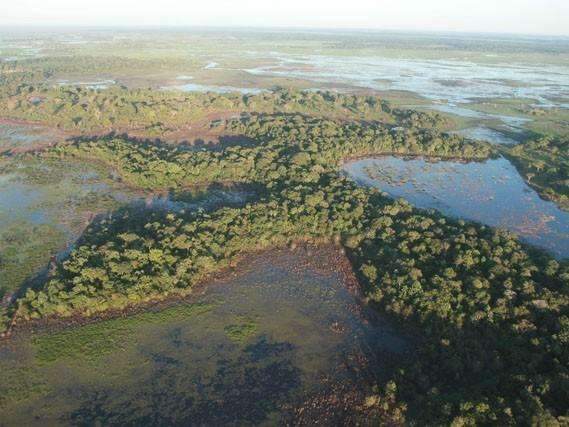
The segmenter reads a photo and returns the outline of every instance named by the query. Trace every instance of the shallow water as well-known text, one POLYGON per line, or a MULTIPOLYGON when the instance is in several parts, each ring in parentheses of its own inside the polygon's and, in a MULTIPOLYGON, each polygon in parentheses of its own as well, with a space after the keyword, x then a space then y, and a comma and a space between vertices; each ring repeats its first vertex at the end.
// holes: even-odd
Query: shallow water
POLYGON ((311 254, 301 249, 295 252, 275 250, 267 256, 250 256, 243 261, 237 273, 208 284, 203 295, 196 297, 192 304, 74 329, 48 336, 40 335, 31 340, 25 336, 0 351, 0 370, 10 373, 8 380, 0 384, 0 395, 6 398, 0 402, 0 416, 7 425, 55 424, 150 425, 214 425, 273 424, 290 414, 290 410, 315 394, 327 393, 336 382, 365 388, 380 376, 386 374, 394 355, 405 350, 408 344, 384 321, 377 318, 369 322, 361 312, 361 308, 346 287, 341 273, 322 270, 317 266, 331 263, 329 252, 318 250, 311 254), (374 372, 362 368, 358 359, 374 357, 374 372), (81 336, 91 340, 81 348, 81 336))
POLYGON ((17 181, 13 175, 0 175, 0 227, 5 227, 12 221, 17 219, 26 221, 35 224, 46 222, 46 213, 42 210, 37 210, 33 209, 33 205, 41 198, 42 194, 41 190, 32 186, 17 181))
POLYGON ((523 126, 532 121, 527 118, 496 114, 492 114, 476 111, 468 108, 468 103, 463 103, 457 104, 453 103, 443 104, 438 103, 426 107, 436 111, 457 115, 457 116, 471 119, 490 120, 499 120, 507 126, 513 131, 519 131, 523 126))
POLYGON ((447 161, 434 163, 421 159, 407 160, 400 158, 390 156, 382 158, 366 159, 345 164, 344 171, 360 184, 376 187, 396 198, 403 198, 419 208, 434 208, 446 215, 472 220, 495 227, 499 227, 513 231, 524 240, 547 250, 559 257, 569 257, 569 213, 561 210, 554 203, 542 200, 536 192, 528 186, 511 163, 504 158, 492 159, 482 163, 464 163, 447 161))
POLYGON ((476 126, 478 127, 469 128, 458 131, 456 133, 462 136, 473 139, 486 141, 495 144, 515 145, 520 142, 508 137, 502 133, 498 131, 488 128, 484 126, 476 126))
MULTIPOLYGON (((22 221, 33 223, 47 223, 61 228, 73 235, 72 226, 79 218, 83 218, 82 205, 88 198, 101 197, 107 196, 116 200, 132 197, 125 192, 119 191, 104 183, 99 177, 96 171, 92 170, 87 166, 80 166, 69 164, 66 173, 53 182, 48 181, 43 183, 28 182, 25 175, 18 172, 0 175, 0 225, 7 228, 11 222, 22 221)), ((43 165, 46 172, 57 166, 53 165, 43 165)), ((41 165, 33 166, 42 170, 41 165)), ((96 210, 96 206, 92 206, 90 210, 96 210)))
POLYGON ((361 57, 356 56, 297 55, 277 53, 274 58, 279 64, 244 70, 255 75, 268 75, 287 76, 334 83, 341 82, 378 90, 407 90, 433 100, 447 100, 452 103, 467 102, 474 98, 533 98, 545 104, 552 104, 551 99, 569 94, 569 67, 537 64, 483 64, 454 59, 421 60, 372 56, 361 57))
POLYGON ((62 86, 83 86, 90 89, 106 89, 116 84, 116 81, 111 79, 105 79, 107 80, 89 81, 75 81, 61 80, 57 83, 62 86))
POLYGON ((421 60, 401 58, 390 58, 378 56, 339 56, 286 54, 275 52, 271 59, 277 64, 245 69, 244 71, 257 76, 273 76, 298 78, 320 83, 350 85, 358 87, 382 91, 409 91, 435 102, 430 108, 443 112, 474 119, 499 120, 513 130, 521 129, 531 119, 499 114, 480 113, 469 109, 468 104, 476 100, 494 98, 521 98, 534 99, 537 106, 566 108, 566 103, 559 100, 569 95, 569 67, 565 66, 545 64, 485 64, 466 61, 454 58, 421 60))
POLYGON ((57 138, 56 132, 44 127, 36 125, 4 124, 0 123, 0 152, 12 150, 16 149, 21 150, 29 149, 38 143, 45 142, 54 142, 57 138))
POLYGON ((264 92, 264 89, 256 88, 244 88, 229 86, 206 85, 191 83, 186 84, 177 86, 171 86, 165 87, 162 89, 173 90, 173 89, 188 92, 201 92, 205 93, 209 92, 218 93, 231 93, 236 92, 244 94, 258 94, 264 92))

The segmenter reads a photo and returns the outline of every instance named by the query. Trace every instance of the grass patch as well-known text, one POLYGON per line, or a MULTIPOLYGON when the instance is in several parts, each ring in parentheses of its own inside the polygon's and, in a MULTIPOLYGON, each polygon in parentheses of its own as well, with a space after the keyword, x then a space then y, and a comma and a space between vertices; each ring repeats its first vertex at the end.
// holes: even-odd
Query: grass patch
POLYGON ((214 304, 183 304, 157 312, 147 312, 125 318, 108 320, 71 329, 39 336, 33 339, 36 360, 41 363, 50 363, 65 359, 77 359, 94 361, 118 349, 123 348, 133 341, 136 330, 145 324, 158 324, 185 319, 207 313, 213 309, 214 304))
POLYGON ((227 337, 231 340, 238 343, 242 343, 246 341, 257 333, 258 327, 258 323, 250 318, 241 316, 237 318, 235 323, 227 326, 224 330, 227 337))
POLYGON ((36 369, 28 367, 12 367, 2 371, 2 381, 0 381, 0 408, 6 407, 7 405, 26 400, 34 396, 45 394, 48 388, 44 380, 36 369))
POLYGON ((11 224, 0 232, 0 297, 7 292, 15 291, 27 279, 35 274, 48 264, 51 256, 56 254, 59 249, 65 244, 65 237, 62 231, 48 224, 31 224, 24 221, 20 221, 11 224))

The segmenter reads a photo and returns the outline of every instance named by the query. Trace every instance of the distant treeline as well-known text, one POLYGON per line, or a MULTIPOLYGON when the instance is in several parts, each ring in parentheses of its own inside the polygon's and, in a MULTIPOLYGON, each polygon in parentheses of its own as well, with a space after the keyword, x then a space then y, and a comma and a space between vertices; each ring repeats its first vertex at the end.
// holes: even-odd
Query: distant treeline
POLYGON ((73 86, 64 86, 26 83, 30 80, 29 72, 2 75, 3 83, 0 87, 0 117, 37 121, 69 131, 82 132, 104 132, 128 129, 146 129, 149 135, 158 135, 166 130, 173 130, 216 112, 232 112, 297 113, 322 117, 380 121, 389 124, 405 126, 443 129, 449 121, 437 113, 427 113, 394 108, 387 102, 376 96, 366 96, 314 91, 302 91, 279 89, 254 95, 201 93, 187 93, 176 91, 159 91, 148 89, 130 89, 114 86, 104 90, 73 86))

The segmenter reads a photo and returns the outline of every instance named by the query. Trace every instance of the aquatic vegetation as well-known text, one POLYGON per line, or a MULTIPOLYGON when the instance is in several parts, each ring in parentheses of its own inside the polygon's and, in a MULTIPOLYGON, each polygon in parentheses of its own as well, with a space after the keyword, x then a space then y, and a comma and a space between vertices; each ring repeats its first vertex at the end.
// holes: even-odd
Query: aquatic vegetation
MULTIPOLYGON (((74 354, 73 347, 83 345, 81 337, 58 334, 100 324, 32 331, 29 344, 27 334, 20 334, 0 348, 0 369, 4 372, 20 366, 34 367, 0 382, 0 395, 20 387, 24 392, 31 380, 43 384, 42 393, 24 394, 0 407, 0 418, 7 424, 26 424, 38 418, 46 422, 63 424, 91 420, 103 422, 182 423, 188 419, 225 424, 236 417, 253 422, 276 422, 308 397, 328 388, 322 382, 323 376, 341 377, 344 384, 356 386, 358 377, 337 368, 350 354, 359 354, 359 346, 374 352, 374 359, 400 350, 398 343, 404 341, 382 321, 376 320, 370 325, 353 309, 354 299, 345 287, 341 271, 322 274, 321 265, 334 261, 339 254, 338 248, 326 247, 292 251, 284 249, 250 255, 227 273, 218 275, 186 302, 197 310, 185 315, 189 308, 186 303, 168 308, 153 306, 150 312, 116 317, 110 327, 113 331, 123 324, 128 333, 117 338, 112 334, 108 337, 117 345, 102 354, 74 354), (256 334, 237 346, 228 340, 225 328, 252 320, 257 324, 256 334), (65 348, 62 352, 50 346, 53 357, 46 361, 38 360, 38 353, 46 354, 37 344, 48 342, 51 335, 65 348), (346 332, 340 335, 330 329, 330 318, 345 324, 346 332), (178 309, 181 314, 164 315, 178 309)), ((343 407, 331 407, 327 412, 342 417, 347 410, 343 407)), ((101 336, 105 334, 106 321, 102 321, 101 336)), ((362 393, 368 389, 367 383, 361 382, 362 393)), ((348 407, 347 414, 360 409, 348 407)))
POLYGON ((242 343, 246 341, 256 333, 258 328, 257 323, 253 320, 246 317, 236 318, 236 322, 232 324, 225 327, 225 332, 228 338, 238 343, 242 343))
POLYGON ((37 368, 28 366, 17 366, 2 371, 3 377, 2 383, 0 386, 0 411, 12 404, 40 395, 45 394, 48 390, 45 380, 37 368))
POLYGON ((212 310, 213 304, 197 303, 195 304, 182 304, 155 312, 150 311, 138 314, 122 319, 112 319, 51 333, 43 334, 33 339, 33 344, 36 360, 41 363, 50 363, 64 359, 70 362, 85 359, 94 362, 105 356, 130 343, 133 330, 139 325, 171 322, 177 319, 186 319, 199 316, 212 310))
POLYGON ((15 291, 20 284, 47 265, 51 256, 60 248, 65 240, 64 232, 46 224, 32 224, 19 222, 12 224, 0 232, 0 298, 9 292, 15 291))
MULTIPOLYGON (((120 71, 126 63, 110 56, 104 60, 84 55, 85 64, 72 63, 61 58, 36 59, 27 63, 0 64, 0 116, 39 122, 83 137, 6 160, 6 173, 14 173, 12 161, 22 161, 30 184, 61 182, 60 171, 36 167, 54 162, 97 165, 107 185, 113 181, 139 190, 162 191, 182 199, 187 188, 236 183, 259 189, 257 198, 241 205, 207 210, 144 210, 134 206, 123 207, 91 222, 73 249, 42 282, 17 298, 2 319, 19 327, 33 319, 93 318, 158 300, 189 295, 211 275, 236 265, 243 256, 270 248, 311 243, 333 243, 342 247, 359 279, 366 301, 416 338, 412 351, 398 356, 374 393, 360 403, 381 419, 423 425, 565 423, 569 404, 569 264, 523 243, 508 232, 422 210, 359 185, 340 174, 345 160, 382 154, 428 157, 434 159, 484 160, 503 152, 515 161, 527 180, 552 200, 565 204, 566 140, 549 138, 515 147, 499 148, 442 132, 452 124, 441 115, 396 108, 381 97, 280 89, 254 94, 188 93, 112 86, 106 89, 46 84, 56 73, 74 73, 92 65, 93 72, 120 71), (117 135, 84 137, 89 134, 136 131, 145 137, 182 133, 198 122, 234 137, 247 136, 247 141, 207 148, 167 145, 159 141, 140 141, 117 135)), ((237 418, 249 423, 270 422, 279 405, 298 390, 303 373, 292 361, 296 349, 289 341, 267 338, 263 324, 256 318, 231 313, 231 321, 217 324, 221 344, 238 351, 237 356, 200 365, 211 371, 190 376, 175 373, 197 367, 149 344, 140 350, 153 375, 131 382, 127 393, 111 393, 95 385, 82 388, 85 398, 65 420, 71 424, 226 423, 237 418)), ((184 306, 52 332, 33 339, 33 360, 43 367, 100 362, 127 347, 136 327, 210 312, 210 307, 184 306)), ((43 390, 43 380, 28 381, 36 372, 15 372, 5 394, 22 400, 43 390), (22 389, 11 387, 22 378, 22 389)), ((115 208, 113 198, 90 191, 64 203, 86 209, 115 208)), ((192 60, 153 61, 125 48, 132 67, 169 68, 177 73, 192 60)), ((468 84, 455 76, 440 75, 427 89, 464 99, 458 88, 468 84)), ((179 329, 169 328, 161 339, 174 341, 174 346, 200 345, 200 339, 186 340, 179 329)), ((487 81, 480 87, 515 92, 517 82, 487 81)), ((366 68, 354 57, 337 60, 335 67, 357 67, 366 68)), ((520 106, 500 105, 488 113, 503 114, 520 106)), ((431 61, 428 65, 441 74, 449 65, 431 61)), ((340 336, 343 329, 331 321, 326 330, 340 336)), ((542 116, 538 108, 513 121, 542 116)), ((563 115, 556 110, 548 118, 561 124, 563 115)), ((566 50, 546 44, 564 59, 566 50)), ((384 85, 373 72, 373 87, 384 85)), ((361 39, 363 46, 375 45, 373 40, 361 39)), ((482 67, 486 73, 495 72, 494 66, 482 67)), ((302 61, 317 64, 318 57, 302 61)), ((272 300, 280 309, 281 297, 272 300)), ((265 70, 249 69, 251 75, 265 70)))

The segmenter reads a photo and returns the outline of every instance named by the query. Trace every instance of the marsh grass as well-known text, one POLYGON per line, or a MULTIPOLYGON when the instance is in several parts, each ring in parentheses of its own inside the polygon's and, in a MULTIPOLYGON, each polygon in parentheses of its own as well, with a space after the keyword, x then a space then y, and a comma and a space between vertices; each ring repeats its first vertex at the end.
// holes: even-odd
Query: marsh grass
POLYGON ((240 316, 236 318, 234 323, 225 327, 224 330, 227 337, 231 340, 237 343, 243 343, 249 340, 253 336, 257 333, 258 329, 258 325, 256 321, 248 317, 244 316, 240 316))
POLYGON ((126 347, 133 339, 134 334, 140 327, 151 324, 161 324, 178 320, 184 320, 204 314, 212 310, 216 304, 198 303, 194 304, 182 304, 157 312, 147 312, 125 318, 107 320, 70 329, 39 335, 32 340, 36 360, 40 363, 50 363, 65 359, 70 360, 81 360, 96 361, 118 349, 126 347))

